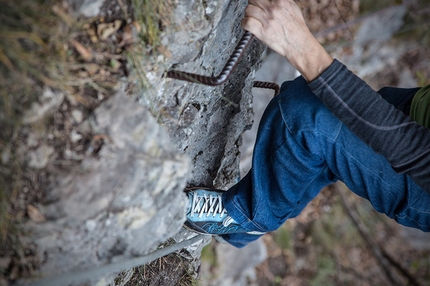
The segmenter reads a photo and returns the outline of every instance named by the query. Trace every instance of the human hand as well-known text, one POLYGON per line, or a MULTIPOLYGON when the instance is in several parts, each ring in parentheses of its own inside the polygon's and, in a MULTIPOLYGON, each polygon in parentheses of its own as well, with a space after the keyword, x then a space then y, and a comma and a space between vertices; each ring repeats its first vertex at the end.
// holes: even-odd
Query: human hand
POLYGON ((300 71, 307 81, 311 81, 317 77, 332 63, 333 59, 319 43, 309 30, 301 12, 297 5, 291 0, 249 0, 249 4, 245 11, 245 15, 242 21, 242 28, 250 32, 277 53, 285 57, 294 67, 300 71))

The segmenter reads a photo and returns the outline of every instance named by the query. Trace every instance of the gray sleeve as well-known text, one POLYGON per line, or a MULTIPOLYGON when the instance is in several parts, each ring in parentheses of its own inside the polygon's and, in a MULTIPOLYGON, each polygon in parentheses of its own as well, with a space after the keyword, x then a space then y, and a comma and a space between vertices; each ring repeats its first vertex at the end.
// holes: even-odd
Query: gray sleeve
POLYGON ((347 127, 376 152, 383 155, 397 173, 406 173, 421 187, 430 193, 430 130, 418 124, 386 101, 368 85, 338 61, 335 61, 316 79, 308 84, 315 94, 347 127))

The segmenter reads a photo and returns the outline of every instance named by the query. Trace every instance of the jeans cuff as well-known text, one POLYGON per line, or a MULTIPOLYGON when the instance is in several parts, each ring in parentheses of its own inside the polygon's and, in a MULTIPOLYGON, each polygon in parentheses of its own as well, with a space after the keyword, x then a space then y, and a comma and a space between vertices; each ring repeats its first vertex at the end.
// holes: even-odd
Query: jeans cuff
POLYGON ((266 230, 260 228, 249 218, 245 212, 240 206, 235 195, 240 184, 238 184, 233 187, 223 194, 223 204, 229 216, 233 218, 236 222, 249 231, 253 231, 266 232, 266 230))

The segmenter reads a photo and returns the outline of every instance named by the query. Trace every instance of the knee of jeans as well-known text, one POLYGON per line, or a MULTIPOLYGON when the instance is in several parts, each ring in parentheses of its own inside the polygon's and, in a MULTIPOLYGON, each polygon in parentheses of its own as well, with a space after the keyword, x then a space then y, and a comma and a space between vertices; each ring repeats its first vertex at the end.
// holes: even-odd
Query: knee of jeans
POLYGON ((296 134, 308 130, 314 131, 322 134, 326 133, 327 136, 332 137, 336 136, 341 127, 342 124, 338 118, 334 116, 316 96, 311 90, 304 78, 299 77, 294 80, 289 82, 285 82, 282 86, 283 89, 279 96, 279 100, 278 100, 282 115, 282 118, 292 134, 296 134))
POLYGON ((293 80, 283 82, 281 86, 280 91, 278 95, 278 97, 286 94, 285 93, 285 92, 289 93, 292 91, 304 88, 308 87, 307 86, 307 82, 301 75, 293 80))
POLYGON ((285 109, 292 109, 297 110, 298 106, 306 111, 314 110, 320 106, 318 105, 322 105, 321 101, 317 98, 310 88, 306 80, 302 77, 298 77, 292 81, 288 81, 283 83, 280 92, 278 96, 278 100, 286 104, 282 106, 285 109))
POLYGON ((278 97, 282 95, 283 93, 284 95, 284 92, 293 81, 286 81, 281 84, 281 85, 279 94, 277 95, 278 97))

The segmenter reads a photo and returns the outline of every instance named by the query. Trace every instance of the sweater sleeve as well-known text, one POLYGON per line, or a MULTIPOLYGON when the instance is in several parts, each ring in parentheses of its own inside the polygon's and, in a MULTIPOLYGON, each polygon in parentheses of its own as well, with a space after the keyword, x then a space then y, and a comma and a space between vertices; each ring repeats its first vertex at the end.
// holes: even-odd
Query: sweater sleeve
POLYGON ((338 61, 334 60, 332 64, 317 78, 308 84, 315 94, 347 127, 376 152, 383 155, 397 173, 404 173, 408 175, 422 188, 430 193, 430 130, 418 124, 386 101, 367 84, 338 61))

